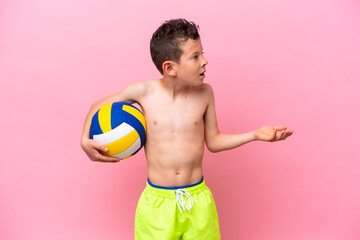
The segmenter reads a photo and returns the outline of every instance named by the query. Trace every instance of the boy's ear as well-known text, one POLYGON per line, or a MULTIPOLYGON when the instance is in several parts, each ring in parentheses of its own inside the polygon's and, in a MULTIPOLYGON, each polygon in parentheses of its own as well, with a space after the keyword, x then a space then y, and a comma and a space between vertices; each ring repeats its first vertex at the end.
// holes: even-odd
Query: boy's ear
POLYGON ((162 68, 164 72, 165 73, 170 76, 172 77, 176 77, 176 70, 174 68, 174 63, 171 61, 166 61, 162 64, 162 68))

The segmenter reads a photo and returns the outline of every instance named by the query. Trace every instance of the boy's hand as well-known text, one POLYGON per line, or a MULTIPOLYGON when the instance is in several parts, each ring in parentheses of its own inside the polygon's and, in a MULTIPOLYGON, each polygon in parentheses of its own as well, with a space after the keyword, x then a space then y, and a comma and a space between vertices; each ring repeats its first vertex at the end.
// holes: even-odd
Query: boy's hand
POLYGON ((121 160, 120 159, 113 157, 103 155, 101 152, 107 152, 108 150, 107 148, 99 144, 98 143, 91 139, 83 139, 81 143, 81 147, 92 161, 107 162, 118 162, 121 160))
POLYGON ((258 140, 272 142, 284 140, 288 137, 291 136, 294 131, 292 130, 285 130, 288 128, 285 126, 264 126, 254 131, 254 136, 255 140, 258 140))

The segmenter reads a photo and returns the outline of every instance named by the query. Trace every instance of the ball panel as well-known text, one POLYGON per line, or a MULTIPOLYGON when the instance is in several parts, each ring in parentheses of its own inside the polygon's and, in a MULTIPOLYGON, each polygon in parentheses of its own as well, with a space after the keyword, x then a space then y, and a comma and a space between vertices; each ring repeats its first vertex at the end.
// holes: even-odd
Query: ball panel
POLYGON ((141 141, 139 137, 136 142, 133 145, 123 152, 112 156, 117 157, 120 159, 124 159, 130 157, 136 153, 137 151, 141 149, 141 141))
POLYGON ((103 132, 107 132, 111 130, 111 115, 112 103, 108 104, 107 104, 100 108, 98 115, 100 126, 103 132))
MULTIPOLYGON (((142 146, 140 147, 136 150, 136 151, 131 154, 131 156, 135 155, 138 151, 140 151, 142 146)), ((141 145, 141 140, 140 143, 141 145)), ((129 155, 129 157, 130 157, 130 156, 129 155)))
POLYGON ((118 140, 109 144, 105 145, 104 146, 108 148, 108 152, 104 153, 107 155, 115 155, 121 153, 126 150, 130 147, 139 139, 139 135, 136 130, 132 131, 132 132, 118 140))
POLYGON ((98 134, 102 134, 103 132, 100 127, 100 126, 98 118, 98 110, 94 115, 92 119, 92 121, 90 127, 90 133, 89 135, 90 139, 93 139, 93 136, 98 134))
POLYGON ((123 105, 122 109, 132 115, 140 121, 143 126, 143 127, 146 132, 146 125, 144 116, 139 110, 134 107, 129 106, 127 105, 123 105))
POLYGON ((96 142, 102 145, 106 145, 116 141, 121 138, 127 135, 133 131, 136 130, 128 124, 124 122, 112 130, 108 132, 97 135, 94 135, 93 138, 96 142))
POLYGON ((131 114, 127 112, 123 111, 123 115, 124 121, 125 122, 132 126, 138 133, 140 137, 141 141, 141 144, 144 145, 145 141, 146 133, 144 128, 141 122, 131 114))
POLYGON ((111 128, 113 129, 115 128, 124 122, 123 117, 123 113, 122 106, 126 103, 122 102, 115 102, 112 104, 111 115, 111 128))

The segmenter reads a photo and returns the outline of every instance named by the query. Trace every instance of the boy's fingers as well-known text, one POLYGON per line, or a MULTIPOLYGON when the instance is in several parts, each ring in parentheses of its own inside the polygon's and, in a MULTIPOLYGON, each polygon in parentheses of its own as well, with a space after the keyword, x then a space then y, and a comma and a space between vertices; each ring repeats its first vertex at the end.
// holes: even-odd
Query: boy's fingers
POLYGON ((287 127, 285 126, 274 126, 274 129, 279 131, 287 129, 287 127))
POLYGON ((278 130, 274 131, 274 134, 270 141, 272 142, 284 140, 288 137, 291 136, 294 131, 292 130, 284 130, 287 128, 284 126, 278 126, 274 127, 274 129, 279 128, 286 128, 282 130, 278 130))
POLYGON ((94 147, 98 150, 102 152, 107 152, 108 150, 109 149, 104 146, 96 143, 93 144, 95 144, 94 147))
POLYGON ((120 159, 113 157, 105 156, 99 153, 96 157, 97 162, 98 161, 107 162, 119 162, 120 160, 120 159))
POLYGON ((292 131, 286 131, 283 137, 283 140, 292 135, 292 131))
POLYGON ((100 149, 102 152, 107 152, 108 150, 109 149, 104 146, 101 146, 100 149))
POLYGON ((282 140, 285 134, 285 131, 281 131, 279 134, 279 138, 278 136, 277 140, 282 140))
POLYGON ((108 147, 107 149, 105 146, 98 144, 95 141, 93 146, 95 151, 93 153, 93 161, 108 162, 118 162, 121 160, 119 159, 111 156, 107 156, 101 153, 104 153, 108 151, 108 147))
POLYGON ((288 137, 289 131, 281 130, 283 131, 277 131, 277 135, 275 141, 280 141, 286 139, 288 137))
POLYGON ((282 131, 280 137, 279 141, 280 140, 283 140, 285 135, 285 131, 282 131))

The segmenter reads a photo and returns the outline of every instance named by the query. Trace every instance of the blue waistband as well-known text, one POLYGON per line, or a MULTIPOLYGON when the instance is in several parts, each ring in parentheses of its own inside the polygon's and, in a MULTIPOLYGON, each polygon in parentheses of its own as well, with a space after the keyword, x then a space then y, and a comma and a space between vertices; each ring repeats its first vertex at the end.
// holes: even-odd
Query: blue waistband
POLYGON ((180 186, 168 187, 161 186, 155 185, 150 182, 149 178, 148 177, 147 181, 151 187, 162 189, 173 190, 187 188, 195 186, 200 184, 204 181, 204 177, 202 177, 202 178, 199 182, 189 185, 180 186))

